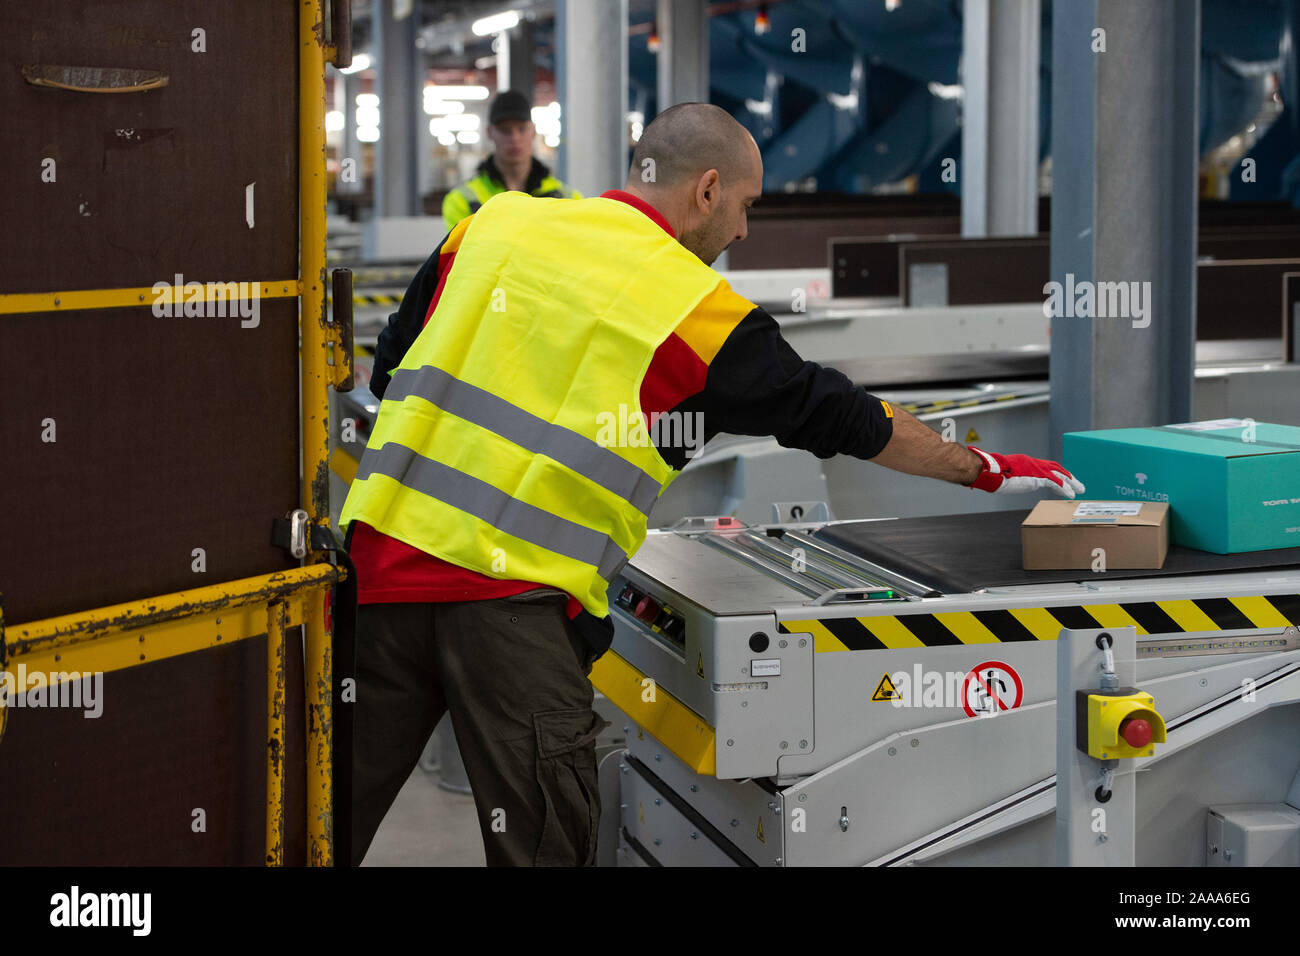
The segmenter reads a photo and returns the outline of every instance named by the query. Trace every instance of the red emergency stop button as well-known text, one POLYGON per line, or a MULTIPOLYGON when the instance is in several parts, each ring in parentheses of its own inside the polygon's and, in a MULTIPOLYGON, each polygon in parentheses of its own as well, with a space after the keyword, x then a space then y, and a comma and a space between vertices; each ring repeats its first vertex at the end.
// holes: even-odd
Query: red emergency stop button
POLYGON ((1135 749, 1140 749, 1145 747, 1151 742, 1153 735, 1152 725, 1147 720, 1140 718, 1128 718, 1122 722, 1119 728, 1119 733, 1128 744, 1135 749))
POLYGON ((658 616, 661 609, 659 603, 650 597, 645 595, 638 603, 634 611, 635 617, 647 623, 652 623, 658 616))

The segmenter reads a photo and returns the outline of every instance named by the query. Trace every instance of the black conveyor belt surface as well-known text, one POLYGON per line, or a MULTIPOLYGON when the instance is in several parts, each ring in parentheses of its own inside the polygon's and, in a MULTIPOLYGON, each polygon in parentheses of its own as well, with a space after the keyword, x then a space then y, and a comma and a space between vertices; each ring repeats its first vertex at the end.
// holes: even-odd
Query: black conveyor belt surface
POLYGON ((1106 573, 1075 570, 1023 571, 1020 526, 1029 510, 1017 510, 873 521, 844 522, 823 527, 814 536, 840 548, 902 574, 945 594, 962 593, 991 587, 1160 576, 1289 567, 1300 567, 1300 547, 1222 555, 1171 545, 1163 568, 1154 570, 1117 570, 1106 573))

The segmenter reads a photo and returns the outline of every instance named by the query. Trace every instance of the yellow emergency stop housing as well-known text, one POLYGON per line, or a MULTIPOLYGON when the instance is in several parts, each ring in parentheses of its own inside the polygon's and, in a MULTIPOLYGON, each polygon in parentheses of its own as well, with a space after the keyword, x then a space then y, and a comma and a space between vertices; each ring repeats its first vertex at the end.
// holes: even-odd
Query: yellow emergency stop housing
POLYGON ((1166 742, 1166 728, 1164 720, 1155 709, 1152 695, 1133 688, 1122 688, 1113 694, 1089 691, 1078 691, 1076 698, 1077 746, 1092 757, 1104 760, 1154 755, 1154 744, 1166 742), (1121 735, 1121 726, 1128 719, 1142 719, 1150 724, 1152 733, 1150 742, 1142 748, 1132 747, 1121 735))

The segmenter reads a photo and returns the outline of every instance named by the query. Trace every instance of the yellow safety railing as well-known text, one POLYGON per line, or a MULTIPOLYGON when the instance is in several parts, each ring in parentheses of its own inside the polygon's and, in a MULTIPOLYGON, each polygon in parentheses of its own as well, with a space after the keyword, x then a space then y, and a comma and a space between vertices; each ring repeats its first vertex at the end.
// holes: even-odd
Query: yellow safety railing
POLYGON ((9 666, 24 664, 28 669, 50 674, 53 686, 59 673, 111 672, 222 646, 266 634, 268 642, 267 821, 267 863, 277 865, 282 862, 284 825, 285 630, 317 620, 323 625, 324 592, 336 585, 343 572, 326 563, 313 565, 7 627, 5 632, 9 666))

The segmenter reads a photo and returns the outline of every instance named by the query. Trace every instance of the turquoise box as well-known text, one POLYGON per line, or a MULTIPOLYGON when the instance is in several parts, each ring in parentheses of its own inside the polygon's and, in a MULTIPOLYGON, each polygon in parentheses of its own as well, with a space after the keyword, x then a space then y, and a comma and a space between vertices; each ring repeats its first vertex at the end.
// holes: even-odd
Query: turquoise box
POLYGON ((1249 419, 1224 419, 1144 428, 1126 428, 1067 433, 1063 437, 1063 464, 1087 487, 1082 500, 1162 501, 1171 505, 1170 543, 1220 554, 1300 546, 1300 427, 1253 422, 1249 419))

